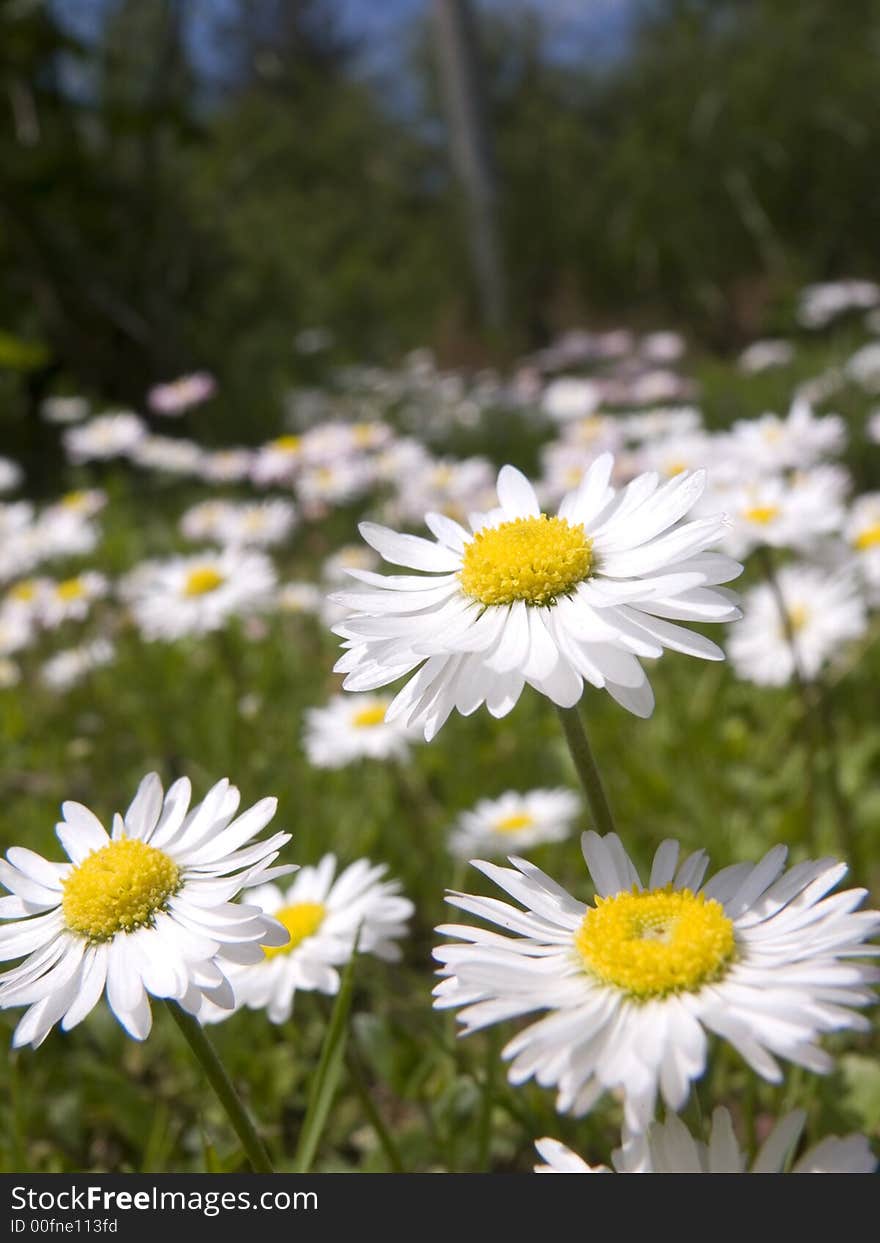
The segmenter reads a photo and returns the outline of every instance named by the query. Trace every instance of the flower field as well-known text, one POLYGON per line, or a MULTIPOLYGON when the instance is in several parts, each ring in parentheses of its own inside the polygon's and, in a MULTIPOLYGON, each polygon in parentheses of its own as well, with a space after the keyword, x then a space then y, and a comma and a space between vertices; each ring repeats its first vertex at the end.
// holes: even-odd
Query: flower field
POLYGON ((0 1070, 0 1167, 5 1171, 182 1171, 521 1172, 547 1168, 872 1170, 880 1149, 880 1069, 874 993, 880 898, 880 620, 880 288, 856 280, 804 290, 786 338, 755 342, 736 359, 694 350, 676 332, 574 331, 502 372, 444 372, 422 351, 393 369, 324 367, 321 386, 290 392, 269 441, 221 443, 211 420, 216 381, 202 373, 161 385, 128 411, 67 391, 44 399, 39 417, 53 459, 38 488, 13 456, 0 458, 0 717, 2 810, 0 1032, 11 1049, 0 1070), (204 1076, 214 1048, 235 1089, 215 1095, 204 1076))

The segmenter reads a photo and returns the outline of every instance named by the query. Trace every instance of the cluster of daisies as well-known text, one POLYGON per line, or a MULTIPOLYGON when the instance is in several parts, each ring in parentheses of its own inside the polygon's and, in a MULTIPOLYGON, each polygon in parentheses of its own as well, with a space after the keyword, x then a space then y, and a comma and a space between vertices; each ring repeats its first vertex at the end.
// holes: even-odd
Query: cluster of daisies
MULTIPOLYGON (((434 739, 453 714, 507 717, 528 685, 566 714, 592 687, 642 719, 655 709, 646 667, 668 653, 730 663, 741 678, 767 686, 813 678, 865 633, 880 596, 880 493, 856 494, 840 458, 848 443, 843 419, 817 410, 841 382, 873 390, 870 349, 796 392, 786 416, 768 413, 714 433, 703 425, 695 386, 679 369, 687 348, 677 333, 571 333, 523 363, 512 378, 446 376, 421 352, 396 372, 357 368, 336 374, 333 391, 290 394, 287 433, 257 448, 208 449, 180 436, 160 435, 131 410, 94 415, 80 398, 51 398, 45 409, 72 464, 88 473, 111 459, 200 481, 212 492, 179 514, 180 553, 141 561, 114 581, 84 560, 99 551, 108 494, 93 486, 37 510, 26 500, 0 503, 0 686, 15 680, 16 661, 47 632, 80 626, 81 642, 44 661, 42 680, 60 689, 114 659, 113 639, 126 624, 149 643, 194 639, 265 611, 315 615, 342 640, 343 692, 304 712, 301 747, 316 769, 373 761, 405 765, 412 748, 434 739), (496 411, 538 421, 547 432, 537 479, 479 457, 456 459, 434 449, 452 426, 473 427, 496 411), (311 581, 285 575, 285 555, 311 525, 338 509, 363 515, 360 542, 337 546, 311 581), (702 633, 705 624, 730 625, 724 647, 702 633), (733 594, 747 561, 750 586, 733 594), (275 494, 242 499, 242 486, 275 494)), ((847 867, 830 858, 787 865, 784 847, 707 876, 708 859, 665 840, 642 873, 616 833, 582 835, 588 892, 574 895, 520 854, 568 839, 583 809, 570 789, 509 790, 449 817, 448 852, 476 866, 507 898, 452 892, 448 901, 480 922, 441 925, 435 1007, 456 1010, 465 1033, 517 1021, 503 1052, 510 1082, 555 1089, 557 1110, 584 1116, 610 1095, 622 1108, 621 1144, 610 1159, 619 1172, 759 1172, 789 1168, 805 1120, 799 1112, 780 1119, 758 1154, 743 1153, 726 1110, 715 1110, 709 1135, 693 1135, 679 1118, 718 1041, 729 1044, 759 1078, 779 1083, 786 1062, 822 1074, 834 1065, 821 1037, 868 1026, 861 1011, 873 1001, 880 913, 860 909, 867 892, 838 889, 847 867)), ((0 866, 0 958, 15 964, 0 977, 0 1008, 25 1007, 12 1042, 31 1046, 82 1021, 103 996, 132 1038, 149 1035, 152 998, 171 1001, 209 1025, 247 1008, 287 1022, 298 991, 338 992, 342 969, 356 952, 398 960, 414 907, 382 865, 361 858, 341 867, 332 852, 309 868, 278 861, 289 834, 262 835, 276 808, 270 797, 239 814, 239 791, 222 780, 194 807, 186 778, 165 790, 154 773, 108 828, 83 805, 65 802, 57 834, 66 862, 13 846, 0 866)), ((880 303, 865 281, 804 291, 800 321, 809 328, 880 303)), ((185 415, 215 396, 214 378, 200 372, 152 389, 144 405, 153 417, 185 415)), ((874 1159, 864 1137, 829 1138, 796 1159, 795 1171, 873 1169, 874 1159)), ((550 1137, 537 1140, 542 1172, 606 1172, 550 1137)), ((792 342, 755 342, 740 360, 745 373, 792 364, 792 342)), ((17 464, 0 462, 0 491, 23 484, 17 464)))

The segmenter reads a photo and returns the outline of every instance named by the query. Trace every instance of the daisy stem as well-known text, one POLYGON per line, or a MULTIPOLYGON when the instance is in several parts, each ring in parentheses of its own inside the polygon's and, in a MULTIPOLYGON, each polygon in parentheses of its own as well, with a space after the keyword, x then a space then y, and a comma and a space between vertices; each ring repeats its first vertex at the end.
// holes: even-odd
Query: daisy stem
POLYGON ((185 1011, 176 1002, 166 1001, 166 1005, 172 1017, 187 1041, 194 1056, 202 1068, 242 1145, 254 1172, 259 1173, 274 1173, 270 1156, 257 1131, 255 1126, 215 1050, 197 1019, 185 1011))
POLYGON ((565 708, 557 706, 557 711, 574 764, 585 792, 596 831, 602 834, 615 833, 614 820, 603 787, 599 771, 589 744, 585 728, 577 707, 565 708))
POLYGON ((855 855, 856 845, 849 807, 840 782, 835 729, 825 690, 818 677, 811 684, 804 673, 794 625, 781 588, 770 549, 763 546, 759 551, 764 575, 776 601, 784 633, 792 655, 793 677, 801 702, 807 733, 807 750, 808 804, 814 850, 821 851, 821 843, 817 840, 814 795, 817 782, 817 761, 821 752, 835 822, 839 849, 849 858, 854 868, 858 864, 855 855))

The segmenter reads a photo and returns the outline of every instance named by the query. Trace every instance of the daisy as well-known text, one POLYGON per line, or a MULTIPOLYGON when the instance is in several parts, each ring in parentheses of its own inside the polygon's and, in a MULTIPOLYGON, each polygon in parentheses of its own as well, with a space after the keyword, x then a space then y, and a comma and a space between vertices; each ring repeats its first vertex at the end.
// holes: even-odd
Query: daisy
POLYGON ((858 384, 869 393, 874 394, 880 392, 880 342, 872 341, 863 346, 852 355, 845 365, 845 373, 850 380, 858 384))
POLYGON ((880 951, 863 943, 880 928, 880 912, 855 912, 867 893, 860 889, 825 897, 847 870, 831 859, 799 863, 785 872, 786 847, 776 846, 756 865, 742 863, 723 869, 703 886, 708 857, 701 851, 680 860, 678 843, 666 840, 656 851, 647 889, 616 835, 582 837, 584 854, 597 891, 593 903, 585 905, 528 862, 512 856, 510 869, 480 861, 473 864, 521 905, 454 892, 449 902, 506 930, 506 934, 463 925, 444 926, 437 930, 460 941, 434 950, 444 978, 435 990, 437 1008, 459 1007, 466 1033, 535 1011, 548 1013, 520 1030, 503 1050, 513 1085, 534 1077, 542 1087, 558 1087, 557 1110, 582 1115, 608 1090, 622 1094, 627 1132, 642 1133, 653 1120, 658 1093, 673 1112, 685 1106, 691 1083, 705 1071, 709 1033, 729 1041, 757 1074, 773 1083, 782 1080, 779 1056, 817 1073, 830 1071, 834 1061, 815 1042, 825 1032, 869 1026, 852 1008, 870 1004, 880 971, 864 964, 864 957, 880 951))
POLYGON ((23 472, 20 466, 14 461, 8 458, 0 456, 0 493, 5 493, 13 490, 18 487, 23 477, 23 472))
POLYGON ((276 607, 283 612, 295 614, 306 614, 317 615, 321 607, 323 596, 321 590, 316 584, 306 581, 291 581, 280 585, 275 598, 276 607))
POLYGON ((41 416, 48 422, 63 425, 81 422, 88 416, 90 409, 89 403, 85 398, 78 396, 56 396, 46 398, 42 403, 40 409, 41 416))
POLYGON ((793 345, 789 341, 778 339, 757 340, 743 350, 738 359, 738 367, 747 374, 756 374, 774 368, 787 366, 793 361, 795 353, 793 345))
POLYGON ((582 419, 592 414, 601 404, 603 394, 601 386, 593 380, 576 377, 561 377, 548 384, 544 392, 541 405, 544 411, 554 422, 561 423, 576 419, 582 419))
POLYGON ((292 503, 281 498, 267 501, 239 503, 217 500, 209 500, 192 507, 184 513, 180 524, 182 533, 189 539, 199 540, 212 539, 223 545, 269 547, 283 542, 293 531, 296 523, 296 512, 292 503))
POLYGON ((683 336, 675 331, 657 331, 644 335, 639 344, 639 352, 642 357, 653 363, 674 363, 682 357, 686 350, 686 342, 683 336))
POLYGON ((222 628, 231 616, 247 614, 270 603, 275 585, 275 571, 270 560, 261 552, 227 548, 219 551, 207 550, 185 557, 175 557, 162 561, 148 561, 137 567, 120 584, 122 595, 128 601, 136 624, 146 639, 174 640, 189 634, 200 634, 222 628))
POLYGON ((196 476, 200 474, 203 451, 194 441, 165 436, 151 435, 143 438, 132 448, 129 455, 132 461, 140 467, 173 475, 196 476))
POLYGON ((95 571, 87 571, 81 574, 49 584, 41 594, 37 608, 38 621, 46 628, 54 628, 68 620, 82 620, 86 618, 94 601, 108 595, 109 583, 104 575, 95 571))
POLYGON ((733 523, 724 537, 724 548, 730 555, 742 558, 759 546, 795 549, 808 549, 821 539, 840 530, 844 521, 843 494, 849 478, 837 468, 828 466, 801 472, 789 479, 778 476, 768 476, 750 484, 715 494, 722 502, 733 523))
POLYGON ((580 798, 569 789, 536 789, 523 794, 509 790, 498 798, 480 800, 473 809, 461 814, 450 840, 450 850, 462 857, 470 857, 473 852, 481 850, 503 855, 513 848, 527 848, 548 842, 560 841, 569 836, 573 822, 581 810, 580 798))
POLYGON ((149 390, 147 401, 149 408, 156 414, 173 417, 180 416, 193 407, 203 403, 215 394, 217 387, 216 380, 209 372, 200 371, 154 387, 149 390))
POLYGON ((874 598, 880 593, 880 492, 863 494, 853 503, 844 528, 844 537, 852 550, 859 568, 874 598))
POLYGON ((797 398, 785 419, 773 413, 734 422, 728 439, 729 450, 747 464, 753 473, 771 473, 789 469, 804 469, 814 465, 824 457, 841 453, 846 447, 846 425, 839 415, 814 416, 811 403, 797 398))
MULTIPOLYGON (((651 1126, 637 1156, 623 1148, 612 1155, 617 1173, 656 1173, 773 1174, 782 1173, 800 1138, 807 1116, 803 1110, 792 1111, 774 1125, 751 1165, 737 1141, 728 1109, 719 1107, 714 1110, 708 1144, 695 1139, 681 1119, 672 1114, 664 1123, 655 1122, 651 1126)), ((864 1135, 854 1134, 844 1137, 829 1137, 810 1148, 792 1166, 790 1173, 873 1173, 878 1164, 864 1135)), ((537 1173, 612 1173, 607 1165, 591 1166, 564 1145, 553 1139, 536 1140, 536 1149, 546 1164, 534 1166, 537 1173)))
MULTIPOLYGON (((265 1010, 271 1023, 282 1023, 291 1016, 296 991, 317 991, 332 995, 339 991, 341 968, 350 960, 357 940, 358 953, 368 953, 394 963, 401 957, 397 942, 407 934, 407 922, 414 910, 413 904, 400 894, 400 883, 381 879, 386 871, 385 865, 374 865, 362 858, 336 875, 337 861, 333 854, 326 854, 315 867, 302 867, 287 892, 273 883, 256 888, 251 899, 290 933, 287 943, 266 942, 265 953, 257 963, 237 970, 233 982, 236 1005, 265 1010)), ((226 1017, 211 1008, 204 1017, 210 1019, 226 1017)))
POLYGON ((254 483, 261 486, 280 483, 290 483, 301 466, 303 451, 302 437, 295 435, 285 435, 257 449, 251 465, 251 477, 254 483))
POLYGON ((370 694, 334 696, 325 707, 306 709, 303 745, 310 763, 319 768, 339 768, 361 759, 402 760, 407 757, 414 733, 399 722, 386 722, 386 715, 391 697, 370 694))
POLYGON ((203 453, 198 471, 198 476, 208 482, 239 482, 249 477, 253 463, 253 454, 251 450, 243 448, 233 448, 224 450, 208 451, 203 453))
POLYGON ((499 509, 471 516, 471 531, 441 514, 425 516, 435 542, 368 523, 361 524, 361 534, 387 561, 432 573, 389 577, 362 571, 351 572, 365 586, 331 597, 354 614, 334 627, 348 650, 335 668, 346 673, 346 690, 374 690, 422 667, 394 699, 388 717, 421 726, 430 740, 455 708, 466 716, 485 702, 493 716, 504 717, 514 706, 527 682, 562 707, 572 707, 581 697, 584 681, 605 689, 628 710, 645 717, 653 711, 653 693, 637 657, 658 658, 667 647, 706 659, 724 658, 717 644, 668 620, 725 621, 740 616, 729 594, 715 585, 738 576, 742 566, 722 555, 705 551, 722 537, 727 521, 722 515, 681 523, 705 488, 705 472, 683 473, 660 487, 656 474, 642 475, 619 492, 609 485, 614 459, 605 453, 589 468, 579 488, 563 498, 557 517, 542 513, 530 482, 512 466, 503 467, 498 478, 499 509))
POLYGON ((68 458, 75 463, 82 463, 91 460, 106 460, 127 455, 147 434, 146 424, 135 414, 128 411, 119 411, 98 416, 83 424, 69 428, 64 432, 63 441, 68 458))
POLYGON ((743 601, 743 618, 731 635, 728 645, 728 656, 739 678, 761 685, 779 686, 788 684, 797 672, 802 678, 813 680, 844 643, 860 637, 867 628, 866 605, 854 575, 846 569, 833 573, 822 567, 795 563, 783 566, 777 573, 778 590, 785 607, 787 622, 782 618, 777 592, 767 584, 759 584, 747 592, 743 601), (793 635, 794 651, 788 631, 793 635))
POLYGON ((290 837, 285 832, 257 842, 253 840, 274 815, 277 800, 267 797, 235 819, 241 794, 224 779, 216 784, 201 803, 189 810, 192 789, 186 777, 175 782, 165 795, 157 774, 145 776, 125 816, 115 815, 111 835, 90 810, 78 803, 65 802, 56 832, 69 861, 55 864, 24 848, 13 846, 0 866, 0 879, 12 896, 0 899, 0 959, 25 961, 0 976, 0 1008, 29 1006, 14 1032, 13 1046, 39 1045, 57 1022, 67 1031, 87 1016, 105 991, 111 1009, 129 1035, 142 1041, 151 1029, 149 996, 173 999, 191 1013, 197 1013, 204 997, 221 1007, 232 1008, 233 994, 225 973, 231 964, 260 962, 264 947, 285 945, 289 934, 257 906, 234 903, 237 894, 295 869, 270 866, 290 837))
POLYGON ((824 328, 833 319, 845 312, 855 309, 869 309, 880 303, 880 287, 872 281, 849 279, 808 285, 801 292, 797 316, 800 323, 809 328, 824 328))
POLYGON ((70 689, 95 669, 111 663, 115 656, 115 646, 107 639, 99 638, 81 646, 59 652, 44 663, 39 674, 44 684, 56 690, 65 691, 70 689))

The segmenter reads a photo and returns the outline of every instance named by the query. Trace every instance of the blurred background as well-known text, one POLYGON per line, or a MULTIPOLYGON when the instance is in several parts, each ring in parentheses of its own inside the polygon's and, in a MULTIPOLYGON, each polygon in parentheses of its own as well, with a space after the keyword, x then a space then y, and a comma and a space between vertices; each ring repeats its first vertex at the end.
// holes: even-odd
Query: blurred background
POLYGON ((106 403, 137 404, 148 386, 198 367, 217 375, 220 393, 204 436, 256 440, 277 422, 278 401, 287 388, 319 379, 320 368, 355 360, 388 364, 416 346, 430 346, 443 367, 495 365, 543 345, 571 324, 612 325, 624 310, 631 325, 683 329, 694 346, 725 353, 790 324, 796 291, 808 281, 878 274, 880 7, 876 0, 799 0, 223 0, 1 0, 0 22, 0 437, 20 453, 27 419, 48 391, 86 393, 106 403))

